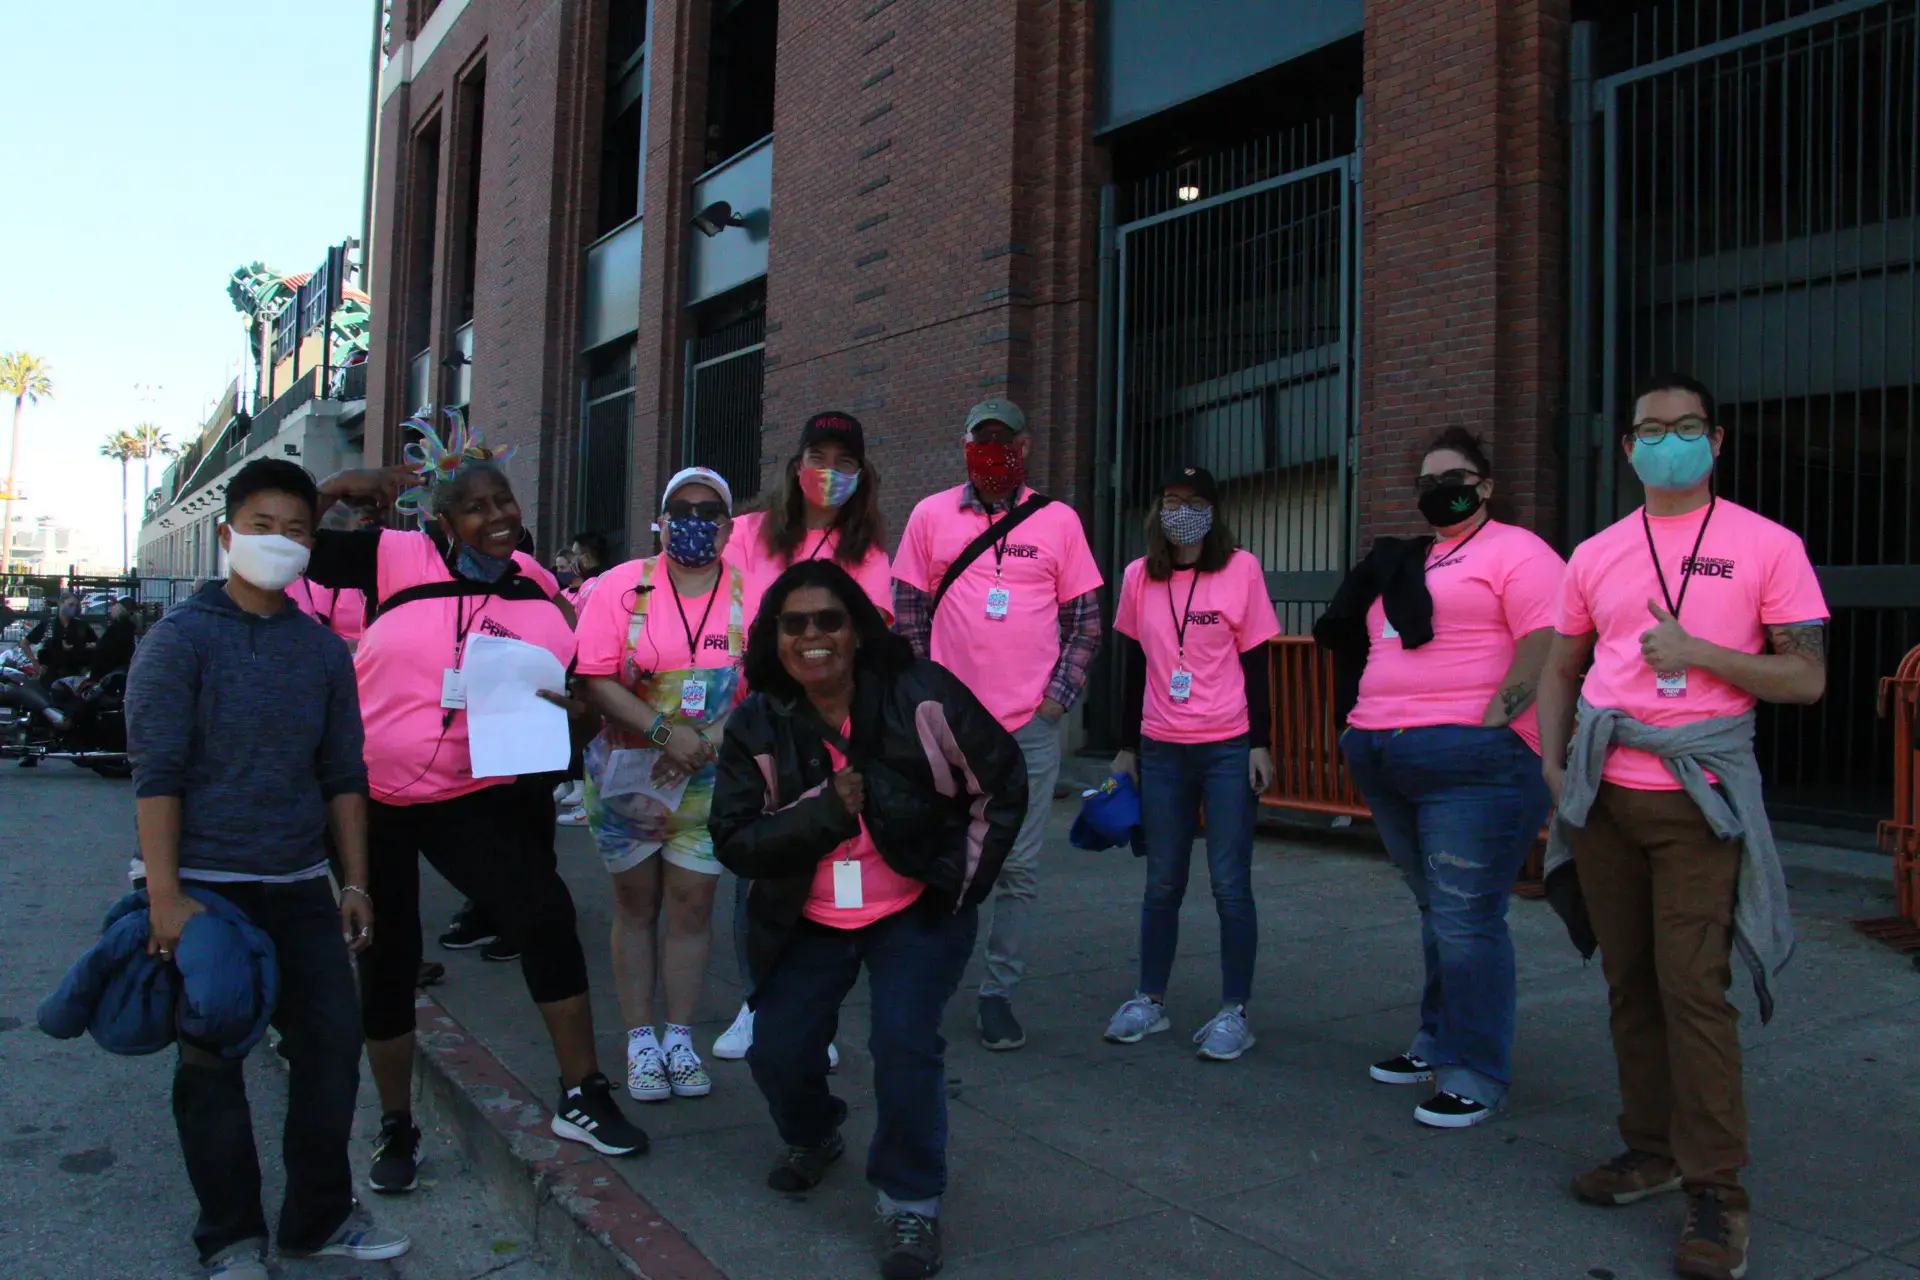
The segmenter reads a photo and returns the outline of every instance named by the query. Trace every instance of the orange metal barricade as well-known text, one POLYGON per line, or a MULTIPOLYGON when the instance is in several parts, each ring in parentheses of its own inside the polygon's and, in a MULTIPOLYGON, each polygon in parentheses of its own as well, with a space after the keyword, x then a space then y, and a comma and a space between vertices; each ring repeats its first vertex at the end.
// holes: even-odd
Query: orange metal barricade
MULTIPOLYGON (((1269 641, 1270 680, 1273 706, 1270 731, 1270 748, 1275 768, 1274 784, 1259 798, 1262 805, 1353 817, 1371 817, 1370 811, 1354 784, 1338 743, 1334 667, 1331 653, 1318 647, 1310 636, 1281 636, 1269 641)), ((1514 889, 1518 895, 1542 897, 1543 843, 1537 843, 1521 870, 1514 889)))
POLYGON ((1908 652, 1894 675, 1880 681, 1879 713, 1893 720, 1893 814, 1878 827, 1879 845, 1893 856, 1897 916, 1857 922, 1861 930, 1902 950, 1920 950, 1920 810, 1920 680, 1920 645, 1908 652))

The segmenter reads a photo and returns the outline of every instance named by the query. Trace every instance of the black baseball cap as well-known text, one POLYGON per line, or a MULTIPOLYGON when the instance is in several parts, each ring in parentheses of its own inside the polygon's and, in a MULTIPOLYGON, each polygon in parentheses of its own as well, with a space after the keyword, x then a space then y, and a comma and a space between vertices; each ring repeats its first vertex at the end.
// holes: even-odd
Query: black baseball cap
POLYGON ((810 417, 803 428, 800 441, 802 451, 813 444, 829 441, 839 442, 863 459, 865 452, 863 425, 851 415, 840 411, 823 411, 810 417))
POLYGON ((1198 496, 1211 503, 1217 502, 1217 484, 1211 472, 1204 468, 1184 464, 1173 467, 1166 475, 1160 487, 1161 492, 1177 487, 1189 488, 1198 496))

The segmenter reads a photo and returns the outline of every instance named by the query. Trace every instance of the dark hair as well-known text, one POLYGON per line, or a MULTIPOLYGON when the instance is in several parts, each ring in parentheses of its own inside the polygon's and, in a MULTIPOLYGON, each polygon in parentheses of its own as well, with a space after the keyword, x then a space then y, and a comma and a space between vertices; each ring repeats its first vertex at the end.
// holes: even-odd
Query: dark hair
POLYGON ((1422 460, 1438 451, 1450 451, 1462 455, 1482 478, 1491 478, 1493 474, 1491 463, 1480 438, 1472 434, 1461 426, 1449 426, 1431 441, 1421 455, 1422 460))
POLYGON ((744 675, 750 689, 783 697, 799 696, 803 690, 782 665, 778 649, 779 616, 792 592, 809 587, 823 588, 838 598, 847 611, 860 645, 856 653, 856 668, 889 675, 906 669, 914 660, 910 642, 890 630, 882 613, 844 568, 830 560, 800 560, 784 571, 764 592, 759 611, 748 628, 744 675))
MULTIPOLYGON (((1166 535, 1161 522, 1160 508, 1157 502, 1148 512, 1146 523, 1146 574, 1152 581, 1168 581, 1173 574, 1172 544, 1166 535)), ((1202 541, 1200 555, 1196 565, 1198 572, 1215 572, 1225 567, 1236 549, 1234 538, 1230 527, 1216 502, 1211 527, 1202 541)))
POLYGON ((262 492, 280 492, 298 498, 307 506, 310 516, 316 519, 319 497, 316 483, 310 474, 297 464, 281 459, 258 459, 244 465, 228 484, 225 495, 226 519, 231 522, 248 500, 262 492))
MULTIPOLYGON (((886 537, 880 502, 880 476, 870 459, 863 454, 861 458, 862 471, 858 487, 836 514, 833 526, 840 534, 834 560, 845 566, 858 566, 873 547, 885 547, 886 537)), ((806 502, 799 488, 798 471, 803 453, 795 453, 785 464, 782 482, 774 486, 767 500, 757 508, 768 514, 761 524, 760 535, 764 548, 786 562, 798 553, 808 534, 805 523, 806 502)))
POLYGON ((486 477, 496 478, 512 493, 511 483, 503 467, 495 461, 475 458, 462 460, 452 472, 436 477, 431 483, 429 491, 430 508, 434 517, 446 515, 476 481, 486 477))
POLYGON ((571 540, 571 545, 577 545, 594 558, 599 568, 603 570, 611 565, 611 553, 609 541, 604 534, 592 531, 576 533, 571 540))
POLYGON ((1701 403, 1709 426, 1716 426, 1717 407, 1714 395, 1704 383, 1689 375, 1678 372, 1662 372, 1644 379, 1637 384, 1627 408, 1629 420, 1622 429, 1631 430, 1633 424, 1631 417, 1639 401, 1646 396, 1664 391, 1682 391, 1692 393, 1701 403))

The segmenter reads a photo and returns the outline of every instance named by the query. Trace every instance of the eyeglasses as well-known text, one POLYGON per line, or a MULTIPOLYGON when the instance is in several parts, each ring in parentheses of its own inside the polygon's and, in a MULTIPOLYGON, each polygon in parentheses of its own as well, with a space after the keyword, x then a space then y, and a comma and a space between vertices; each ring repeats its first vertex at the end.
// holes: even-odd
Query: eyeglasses
POLYGON ((1415 491, 1423 494, 1444 486, 1458 486, 1476 482, 1484 478, 1477 472, 1466 469, 1452 469, 1436 474, 1423 474, 1415 479, 1415 491))
POLYGON ((1183 508, 1197 512, 1210 512, 1214 505, 1207 499, 1197 496, 1190 496, 1183 498, 1174 494, 1167 494, 1162 497, 1160 505, 1163 511, 1174 512, 1183 508))
POLYGON ((1704 419, 1690 416, 1671 422, 1651 418, 1638 421, 1632 426, 1632 435, 1640 442, 1656 444, 1671 435, 1685 441, 1699 440, 1711 430, 1710 424, 1704 419))
POLYGON ((665 509, 666 515, 672 519, 685 519, 690 517, 717 523, 728 517, 729 513, 725 503, 717 500, 696 502, 683 500, 667 502, 665 509))
POLYGON ((799 637, 807 634, 810 626, 821 635, 835 634, 845 629, 849 622, 849 614, 844 608, 829 608, 815 611, 785 611, 777 615, 781 632, 788 637, 799 637))

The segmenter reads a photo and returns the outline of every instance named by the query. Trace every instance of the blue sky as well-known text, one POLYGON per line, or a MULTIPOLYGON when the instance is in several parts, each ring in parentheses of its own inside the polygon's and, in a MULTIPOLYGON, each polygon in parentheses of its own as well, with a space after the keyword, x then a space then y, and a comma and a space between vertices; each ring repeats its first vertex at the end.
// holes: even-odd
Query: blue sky
MULTIPOLYGON (((0 0, 0 115, 11 141, 0 189, 0 351, 27 348, 51 362, 56 395, 24 415, 19 487, 31 500, 15 510, 77 526, 113 562, 119 557, 119 468, 97 456, 107 433, 150 417, 178 440, 191 435, 243 355, 244 330, 225 293, 232 268, 256 260, 282 272, 311 270, 329 245, 360 231, 373 0, 102 0, 89 4, 0 0), (163 388, 145 402, 137 384, 163 388)), ((0 413, 0 484, 3 480, 11 402, 0 413)))

